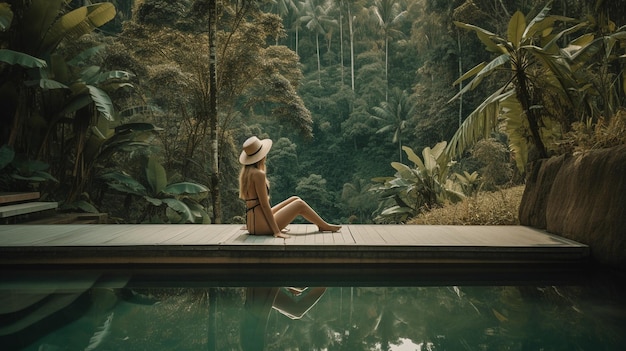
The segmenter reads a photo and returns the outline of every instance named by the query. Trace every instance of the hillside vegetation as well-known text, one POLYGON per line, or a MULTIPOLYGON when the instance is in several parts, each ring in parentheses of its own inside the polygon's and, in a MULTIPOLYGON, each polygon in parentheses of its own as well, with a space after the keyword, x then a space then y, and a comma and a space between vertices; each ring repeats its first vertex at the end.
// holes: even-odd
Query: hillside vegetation
POLYGON ((68 211, 104 212, 123 223, 233 223, 245 213, 245 204, 238 197, 238 156, 243 141, 252 135, 275 140, 267 163, 273 203, 298 194, 331 223, 406 223, 430 210, 476 196, 476 192, 523 184, 527 164, 546 157, 623 143, 623 136, 604 137, 606 129, 622 129, 626 100, 626 14, 624 1, 481 0, 278 0, 274 1, 142 0, 87 2, 56 0, 0 1, 0 191, 40 191, 42 198, 57 201, 68 211))

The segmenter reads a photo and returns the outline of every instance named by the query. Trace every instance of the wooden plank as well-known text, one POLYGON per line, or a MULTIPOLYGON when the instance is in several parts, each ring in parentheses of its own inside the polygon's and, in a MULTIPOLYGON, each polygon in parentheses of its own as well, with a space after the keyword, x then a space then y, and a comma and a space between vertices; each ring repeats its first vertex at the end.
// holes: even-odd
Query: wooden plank
POLYGON ((225 250, 230 251, 234 250, 251 251, 258 250, 262 251, 275 250, 284 250, 285 243, 285 239, 281 238, 276 238, 271 235, 251 235, 245 230, 238 230, 235 234, 230 236, 227 240, 225 239, 220 245, 220 250, 225 250))
POLYGON ((172 235, 175 235, 185 228, 185 226, 161 224, 151 224, 149 225, 132 225, 126 232, 121 235, 117 235, 106 241, 106 245, 123 246, 157 245, 156 243, 172 235))
POLYGON ((197 224, 195 225, 184 225, 185 228, 177 234, 169 236, 158 242, 159 245, 201 245, 218 244, 222 239, 225 233, 230 233, 234 230, 232 225, 205 225, 197 224))
POLYGON ((58 208, 58 202, 27 202, 25 203, 16 204, 1 206, 0 209, 0 218, 6 218, 20 215, 27 214, 49 210, 58 208))
MULTIPOLYGON (((233 238, 239 235, 247 234, 248 233, 246 229, 242 227, 233 227, 232 229, 228 230, 224 230, 224 231, 217 240, 220 245, 228 242, 233 238)), ((229 225, 225 225, 226 228, 229 225)))
POLYGON ((30 245, 34 246, 41 245, 45 245, 54 240, 74 235, 74 232, 79 232, 90 226, 86 225, 77 225, 71 228, 64 226, 36 225, 7 225, 5 226, 0 226, 0 241, 2 242, 2 246, 15 246, 30 245))
POLYGON ((378 246, 387 244, 387 242, 384 237, 383 237, 374 229, 378 226, 372 226, 364 225, 361 229, 363 230, 366 241, 364 244, 371 246, 378 246))
POLYGON ((336 244, 343 245, 354 245, 355 243, 354 239, 351 234, 350 227, 351 226, 346 226, 344 225, 340 231, 336 233, 335 232, 333 237, 336 244))
POLYGON ((243 242, 244 239, 249 235, 250 235, 245 228, 246 227, 238 227, 231 233, 226 233, 225 231, 224 235, 220 238, 220 245, 227 245, 231 243, 238 242, 243 242))
POLYGON ((40 198, 40 192, 0 192, 0 204, 10 203, 24 201, 36 200, 40 198))
POLYGON ((179 241, 178 244, 191 245, 218 245, 239 230, 236 226, 225 224, 223 225, 200 225, 198 229, 195 228, 196 225, 190 225, 193 230, 192 235, 187 236, 179 241))
MULTIPOLYGON (((100 224, 88 225, 64 224, 66 225, 53 225, 50 227, 66 228, 66 235, 58 236, 38 243, 39 246, 82 246, 99 245, 106 246, 106 242, 111 236, 123 234, 127 228, 116 225, 104 225, 100 224)), ((37 226, 45 227, 45 225, 39 225, 37 226)))
POLYGON ((378 239, 384 243, 384 245, 389 246, 394 246, 393 241, 394 241, 392 236, 385 229, 386 227, 382 225, 377 225, 379 226, 370 226, 369 228, 378 239))

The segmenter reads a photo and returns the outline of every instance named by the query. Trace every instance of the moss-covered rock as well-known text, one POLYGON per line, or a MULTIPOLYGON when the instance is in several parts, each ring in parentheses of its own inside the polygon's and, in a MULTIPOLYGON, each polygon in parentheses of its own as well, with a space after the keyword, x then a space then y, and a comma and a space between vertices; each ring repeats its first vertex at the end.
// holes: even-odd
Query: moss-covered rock
POLYGON ((529 175, 520 207, 519 215, 521 224, 543 229, 570 239, 589 245, 593 256, 598 262, 626 269, 626 145, 612 148, 590 151, 575 155, 564 155, 537 162, 529 175))

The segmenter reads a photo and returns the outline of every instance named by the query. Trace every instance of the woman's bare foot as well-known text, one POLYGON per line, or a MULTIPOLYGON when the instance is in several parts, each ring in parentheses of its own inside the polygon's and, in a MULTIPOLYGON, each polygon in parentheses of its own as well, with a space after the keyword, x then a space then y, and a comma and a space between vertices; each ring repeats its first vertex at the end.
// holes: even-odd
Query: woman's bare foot
POLYGON ((288 228, 284 228, 280 230, 282 231, 280 232, 285 233, 287 233, 291 230, 288 228))
POLYGON ((290 238, 290 235, 286 234, 281 232, 281 233, 278 234, 274 234, 274 237, 277 238, 282 238, 287 239, 285 238, 290 238))
POLYGON ((342 228, 340 227, 342 226, 338 225, 327 224, 323 226, 318 226, 319 231, 322 232, 337 232, 342 228))

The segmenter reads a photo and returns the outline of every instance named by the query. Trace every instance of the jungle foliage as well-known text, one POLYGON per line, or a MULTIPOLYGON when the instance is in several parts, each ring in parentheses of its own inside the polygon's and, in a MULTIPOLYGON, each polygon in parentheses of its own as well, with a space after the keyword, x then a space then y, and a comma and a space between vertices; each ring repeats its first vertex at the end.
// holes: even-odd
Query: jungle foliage
POLYGON ((378 0, 232 1, 194 0, 123 0, 89 3, 60 0, 0 1, 0 144, 11 148, 21 158, 51 165, 47 171, 57 182, 22 183, 23 188, 37 186, 49 197, 69 204, 84 199, 103 212, 129 201, 133 204, 119 221, 209 222, 240 222, 245 207, 237 197, 237 156, 242 141, 253 134, 276 141, 268 162, 273 201, 298 193, 330 221, 347 223, 381 221, 402 222, 424 211, 477 191, 521 182, 527 162, 555 154, 625 142, 622 137, 601 138, 594 135, 621 126, 626 94, 625 52, 626 40, 624 1, 597 1, 378 0), (143 181, 146 159, 162 166, 169 182, 190 184, 208 190, 189 210, 166 210, 168 200, 182 194, 160 194, 143 181), (146 189, 133 194, 120 185, 133 179, 146 189), (147 215, 143 204, 155 204, 155 215, 147 215), (109 187, 117 187, 119 196, 106 197, 109 187))

